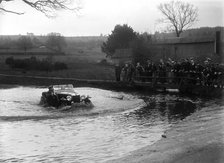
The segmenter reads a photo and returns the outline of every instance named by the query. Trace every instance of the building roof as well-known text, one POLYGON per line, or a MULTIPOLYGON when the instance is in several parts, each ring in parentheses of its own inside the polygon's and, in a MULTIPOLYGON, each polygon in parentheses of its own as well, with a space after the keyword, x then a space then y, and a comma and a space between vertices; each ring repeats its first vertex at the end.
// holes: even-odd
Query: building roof
POLYGON ((215 37, 208 37, 198 38, 182 37, 174 37, 174 38, 158 39, 153 41, 152 44, 191 44, 206 43, 215 42, 215 37))

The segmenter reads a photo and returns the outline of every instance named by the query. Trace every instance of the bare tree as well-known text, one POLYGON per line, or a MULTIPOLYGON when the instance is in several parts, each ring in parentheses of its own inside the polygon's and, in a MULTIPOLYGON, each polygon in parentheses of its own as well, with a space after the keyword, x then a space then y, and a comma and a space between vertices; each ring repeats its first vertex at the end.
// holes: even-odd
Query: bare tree
POLYGON ((65 38, 59 33, 49 33, 47 36, 46 45, 47 47, 58 52, 62 52, 62 49, 67 45, 66 42, 65 38))
POLYGON ((198 15, 198 8, 194 6, 191 4, 180 1, 170 1, 172 2, 164 3, 159 5, 158 8, 164 16, 164 18, 159 20, 161 21, 159 22, 165 23, 168 25, 168 29, 174 31, 175 31, 177 37, 179 37, 181 33, 185 30, 189 28, 197 21, 198 15))
POLYGON ((21 36, 18 40, 17 44, 19 48, 23 49, 26 54, 27 50, 32 48, 33 46, 33 44, 31 38, 27 36, 21 36))
MULTIPOLYGON (((80 10, 81 8, 81 7, 77 1, 77 6, 73 8, 68 7, 71 5, 72 5, 73 0, 21 0, 22 2, 35 9, 38 11, 42 12, 44 14, 48 17, 54 17, 55 15, 55 11, 60 10, 67 10, 76 11, 76 12, 80 10)), ((24 14, 24 12, 20 12, 9 10, 2 6, 3 3, 11 2, 17 0, 0 0, 0 11, 16 14, 20 15, 24 14)))

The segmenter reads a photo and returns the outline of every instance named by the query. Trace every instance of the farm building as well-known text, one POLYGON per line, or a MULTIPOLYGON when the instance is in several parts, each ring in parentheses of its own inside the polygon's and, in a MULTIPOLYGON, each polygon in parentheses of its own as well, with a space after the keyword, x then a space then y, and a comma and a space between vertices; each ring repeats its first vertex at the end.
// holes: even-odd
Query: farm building
POLYGON ((149 45, 151 50, 151 56, 156 58, 164 58, 162 59, 172 58, 176 59, 187 58, 192 57, 200 59, 207 57, 218 59, 223 58, 224 54, 224 48, 223 50, 224 45, 224 41, 223 36, 224 32, 223 30, 221 31, 216 31, 216 33, 215 34, 210 36, 211 37, 192 38, 186 37, 173 38, 158 40, 154 42, 149 45))
MULTIPOLYGON (((183 58, 188 58, 192 57, 199 61, 202 60, 207 57, 211 58, 216 61, 223 62, 224 62, 224 27, 219 27, 215 28, 211 28, 212 30, 203 35, 203 32, 200 33, 200 29, 196 32, 201 34, 200 35, 192 36, 194 34, 182 37, 166 37, 166 36, 162 38, 156 37, 150 42, 148 44, 150 51, 149 55, 148 53, 148 58, 154 61, 158 61, 158 59, 162 59, 161 58, 165 60, 169 58, 172 58, 176 60, 179 60, 183 58)), ((117 49, 112 59, 115 64, 119 63, 117 62, 132 61, 133 59, 133 53, 131 49, 117 49)))

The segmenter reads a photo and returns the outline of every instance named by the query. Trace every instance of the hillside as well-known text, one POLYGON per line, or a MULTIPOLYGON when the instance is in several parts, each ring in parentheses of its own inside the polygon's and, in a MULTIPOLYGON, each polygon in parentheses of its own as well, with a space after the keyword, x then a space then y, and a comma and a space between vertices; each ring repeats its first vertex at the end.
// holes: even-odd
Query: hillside
POLYGON ((99 79, 112 80, 114 77, 114 70, 112 66, 108 65, 103 65, 99 62, 104 59, 105 59, 106 55, 101 52, 101 45, 106 39, 106 37, 91 36, 89 37, 65 37, 66 45, 63 49, 64 54, 56 53, 50 49, 44 46, 47 38, 46 36, 30 36, 35 46, 25 51, 17 46, 17 41, 20 36, 0 36, 0 65, 1 63, 0 73, 4 74, 8 74, 21 75, 19 74, 28 75, 32 75, 62 77, 70 78, 87 79, 99 79), (35 56, 36 58, 41 60, 50 56, 53 62, 61 62, 65 63, 69 68, 66 70, 46 72, 44 71, 26 70, 11 68, 5 63, 6 58, 11 57, 11 56, 16 59, 26 59, 35 56))
MULTIPOLYGON (((63 37, 65 38, 66 46, 64 46, 62 50, 65 54, 66 55, 74 55, 78 57, 89 57, 89 59, 94 61, 98 61, 105 58, 105 54, 101 52, 101 46, 104 40, 105 42, 107 38, 103 36, 84 36, 82 37, 63 37)), ((0 54, 3 55, 8 55, 6 54, 12 55, 16 55, 23 54, 24 50, 19 47, 18 44, 18 39, 23 35, 1 35, 0 38, 0 54)), ((26 53, 34 55, 47 55, 51 53, 56 53, 50 49, 45 47, 47 36, 42 36, 28 35, 31 39, 33 44, 32 48, 27 49, 26 53)))

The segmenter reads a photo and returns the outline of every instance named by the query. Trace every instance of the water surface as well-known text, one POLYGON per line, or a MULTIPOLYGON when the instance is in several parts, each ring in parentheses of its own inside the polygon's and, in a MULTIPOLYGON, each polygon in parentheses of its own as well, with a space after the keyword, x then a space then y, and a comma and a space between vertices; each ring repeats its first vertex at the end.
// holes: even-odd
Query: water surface
POLYGON ((160 139, 165 130, 167 130, 172 123, 177 123, 189 115, 196 111, 201 103, 201 99, 196 98, 194 99, 176 95, 160 94, 155 94, 143 95, 139 93, 131 93, 117 92, 92 88, 76 88, 77 93, 91 96, 94 108, 75 108, 65 111, 60 110, 50 107, 47 108, 39 105, 41 93, 47 90, 42 88, 26 87, 17 87, 15 88, 0 89, 0 161, 3 162, 102 162, 121 157, 132 151, 153 143, 160 139))

